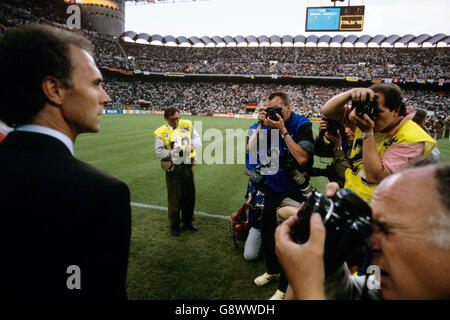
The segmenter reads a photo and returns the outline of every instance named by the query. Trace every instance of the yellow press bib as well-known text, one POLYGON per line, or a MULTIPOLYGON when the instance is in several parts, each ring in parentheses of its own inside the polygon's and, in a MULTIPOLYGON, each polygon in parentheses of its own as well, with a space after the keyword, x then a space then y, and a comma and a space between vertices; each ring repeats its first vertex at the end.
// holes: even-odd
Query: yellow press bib
MULTIPOLYGON (((436 142, 419 126, 410 119, 404 122, 398 129, 396 133, 392 136, 386 133, 376 132, 374 134, 377 150, 380 157, 389 149, 394 145, 399 144, 410 144, 424 142, 424 153, 419 161, 424 158, 427 157, 436 146, 436 142)), ((362 159, 362 151, 363 141, 361 137, 361 131, 358 127, 355 132, 355 137, 350 156, 352 167, 346 170, 345 175, 345 188, 349 188, 358 194, 362 198, 369 202, 377 184, 370 184, 367 182, 362 159)))
MULTIPOLYGON (((154 131, 154 136, 162 139, 168 150, 170 150, 174 147, 178 146, 183 150, 185 150, 187 146, 191 143, 192 135, 191 137, 192 122, 189 120, 179 120, 179 126, 175 129, 170 129, 167 124, 163 125, 154 131)), ((195 155, 195 151, 191 151, 190 158, 193 158, 195 155)))

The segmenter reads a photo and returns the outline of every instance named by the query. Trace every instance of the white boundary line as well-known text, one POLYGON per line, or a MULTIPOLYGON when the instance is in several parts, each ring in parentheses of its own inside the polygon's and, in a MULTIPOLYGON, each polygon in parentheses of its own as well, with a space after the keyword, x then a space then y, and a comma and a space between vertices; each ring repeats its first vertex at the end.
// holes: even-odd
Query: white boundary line
MULTIPOLYGON (((166 207, 156 206, 152 205, 139 203, 131 202, 131 206, 147 208, 155 209, 163 211, 167 211, 169 209, 166 207)), ((195 211, 194 214, 197 215, 210 217, 214 218, 218 218, 222 219, 229 220, 230 217, 228 216, 213 214, 203 212, 195 211)))

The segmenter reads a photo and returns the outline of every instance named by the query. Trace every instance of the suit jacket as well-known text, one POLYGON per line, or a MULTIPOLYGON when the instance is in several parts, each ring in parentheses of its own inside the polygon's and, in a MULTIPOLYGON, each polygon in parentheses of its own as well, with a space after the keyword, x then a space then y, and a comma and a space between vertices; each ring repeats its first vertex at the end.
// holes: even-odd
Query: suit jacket
POLYGON ((0 145, 0 298, 109 299, 126 299, 126 278, 131 228, 131 215, 129 190, 126 184, 94 167, 75 159, 65 145, 57 139, 43 134, 17 131, 10 133, 0 145), (81 289, 69 289, 67 283, 76 284, 76 279, 81 279, 81 289), (80 272, 74 271, 69 266, 77 266, 80 272))

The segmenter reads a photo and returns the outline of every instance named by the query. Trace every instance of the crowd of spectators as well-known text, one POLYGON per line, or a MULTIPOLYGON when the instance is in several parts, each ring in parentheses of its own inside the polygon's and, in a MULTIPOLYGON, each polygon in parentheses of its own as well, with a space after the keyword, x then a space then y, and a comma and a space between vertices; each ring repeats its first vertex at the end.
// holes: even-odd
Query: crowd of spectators
POLYGON ((259 108, 267 99, 266 95, 271 92, 278 91, 287 92, 291 98, 294 111, 312 117, 320 116, 320 109, 327 99, 337 92, 338 88, 333 88, 321 86, 316 86, 261 84, 210 83, 204 82, 173 82, 161 81, 155 82, 139 81, 127 82, 115 80, 107 80, 104 85, 106 91, 111 97, 113 106, 123 108, 127 105, 144 105, 148 108, 155 109, 161 109, 172 104, 183 112, 209 113, 213 112, 224 113, 242 113, 253 112, 253 109, 246 109, 246 104, 257 104, 259 108))
POLYGON ((44 1, 38 0, 2 0, 0 3, 0 23, 7 27, 20 25, 30 23, 34 23, 38 22, 45 23, 55 22, 64 25, 67 18, 66 10, 68 5, 63 1, 55 0, 48 0, 44 1))
MULTIPOLYGON (((61 0, 46 1, 44 6, 42 1, 34 0, 8 0, 0 2, 0 33, 6 30, 6 28, 25 24, 34 23, 50 24, 57 27, 67 29, 66 22, 67 17, 66 10, 67 5, 61 0)), ((129 71, 133 71, 133 64, 123 55, 126 53, 121 50, 118 40, 112 36, 99 34, 93 31, 83 29, 76 32, 83 32, 85 37, 92 41, 95 47, 95 55, 98 66, 106 68, 115 68, 129 71)))
MULTIPOLYGON (((450 79, 450 71, 448 64, 450 53, 450 48, 321 48, 307 47, 303 48, 285 47, 233 47, 211 48, 175 47, 139 44, 120 41, 112 36, 100 35, 91 31, 83 30, 82 32, 95 44, 97 61, 101 68, 116 68, 129 71, 136 69, 152 72, 176 72, 210 74, 268 74, 308 76, 345 77, 355 77, 369 79, 379 78, 430 79, 450 79)), ((0 3, 0 33, 9 27, 30 23, 48 23, 64 28, 67 15, 65 11, 67 4, 58 0, 43 1, 35 0, 5 0, 0 3)))
MULTIPOLYGON (((114 105, 122 108, 126 105, 144 105, 148 108, 155 109, 161 109, 172 104, 184 112, 209 113, 213 112, 228 113, 239 113, 252 112, 252 109, 246 109, 246 104, 257 104, 260 108, 267 100, 267 94, 276 91, 286 92, 290 97, 294 111, 309 117, 317 117, 321 116, 320 110, 324 103, 343 89, 330 86, 308 85, 245 84, 225 83, 191 82, 148 81, 138 80, 132 82, 120 81, 113 79, 107 79, 105 83, 105 89, 110 96, 114 105)), ((420 90, 403 90, 404 100, 408 108, 420 108, 429 111, 436 111, 437 115, 446 116, 449 111, 450 99, 448 95, 420 90)))
POLYGON ((128 71, 132 71, 134 68, 132 62, 127 59, 121 49, 118 40, 112 36, 99 34, 95 33, 87 33, 88 37, 94 44, 96 53, 95 56, 97 63, 100 67, 107 68, 115 68, 128 71))
POLYGON ((450 73, 448 69, 448 60, 450 53, 449 48, 314 48, 310 47, 300 48, 242 47, 206 48, 157 46, 122 42, 128 55, 133 57, 141 70, 156 72, 212 73, 219 74, 285 74, 303 76, 323 76, 356 77, 369 79, 386 77, 393 78, 417 79, 431 78, 435 79, 444 78, 450 78, 450 73))
MULTIPOLYGON (((227 74, 284 74, 304 76, 320 76, 372 78, 395 77, 409 79, 434 78, 432 79, 450 78, 449 63, 450 48, 418 48, 414 49, 386 48, 274 48, 267 47, 253 48, 246 47, 200 48, 158 46, 138 44, 121 41, 111 36, 98 34, 92 31, 79 30, 95 44, 95 55, 98 65, 103 68, 111 68, 129 71, 136 69, 153 72, 173 72, 227 74)), ((151 82, 143 81, 122 82, 115 80, 108 80, 105 85, 112 97, 114 106, 135 105, 144 102, 147 107, 160 108, 173 104, 182 111, 203 113, 216 112, 232 113, 245 112, 245 104, 265 101, 267 92, 284 91, 291 97, 294 110, 302 114, 315 117, 320 115, 320 109, 327 100, 338 92, 338 88, 307 85, 244 84, 224 83, 151 82)), ((43 1, 35 0, 5 0, 0 2, 0 33, 10 27, 30 23, 42 23, 55 25, 61 28, 67 28, 65 24, 67 3, 57 0, 43 1)), ((425 91, 406 91, 404 95, 407 105, 443 114, 448 112, 448 97, 425 91)))

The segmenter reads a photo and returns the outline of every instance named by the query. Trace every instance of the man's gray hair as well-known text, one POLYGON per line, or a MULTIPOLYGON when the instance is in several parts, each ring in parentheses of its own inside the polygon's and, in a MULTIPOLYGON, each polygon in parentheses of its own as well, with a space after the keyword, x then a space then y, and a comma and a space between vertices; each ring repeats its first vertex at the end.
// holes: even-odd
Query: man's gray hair
POLYGON ((445 249, 450 248, 450 199, 449 195, 450 193, 450 162, 435 165, 434 176, 435 184, 435 188, 438 194, 440 201, 439 209, 429 217, 427 228, 428 233, 426 238, 438 246, 445 249))

